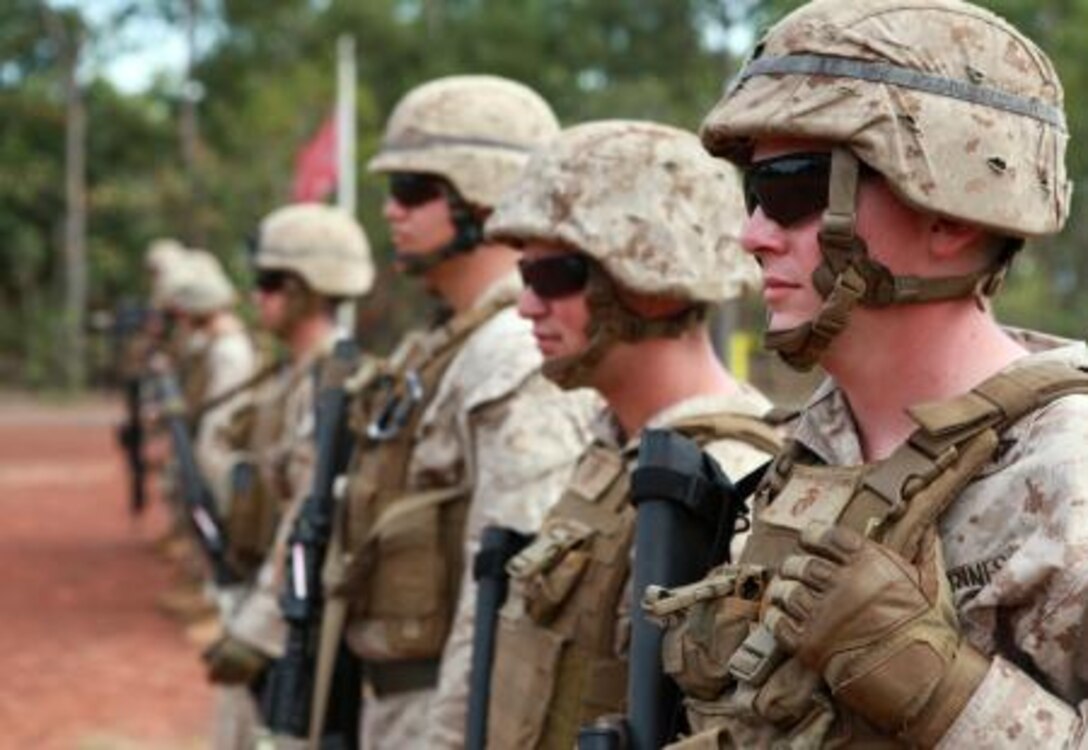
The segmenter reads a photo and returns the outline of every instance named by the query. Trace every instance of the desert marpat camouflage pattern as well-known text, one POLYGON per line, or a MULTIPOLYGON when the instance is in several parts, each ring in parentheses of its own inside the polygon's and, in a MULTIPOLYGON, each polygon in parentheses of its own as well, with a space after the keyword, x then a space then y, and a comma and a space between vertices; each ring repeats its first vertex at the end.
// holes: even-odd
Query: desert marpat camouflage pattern
POLYGON ((363 228, 354 218, 340 209, 320 203, 300 203, 281 207, 265 217, 259 226, 259 250, 254 260, 256 269, 293 272, 301 277, 312 292, 329 297, 357 297, 366 294, 372 287, 375 275, 370 244, 363 228))
POLYGON ((551 146, 535 153, 515 187, 507 193, 486 225, 487 233, 492 239, 542 240, 561 243, 597 259, 615 281, 630 291, 671 296, 695 302, 717 302, 737 296, 745 287, 756 288, 759 272, 754 260, 737 250, 745 210, 737 172, 730 164, 709 157, 694 134, 656 123, 633 121, 601 121, 568 128, 551 146))
MULTIPOLYGON (((1056 401, 1016 423, 1001 436, 1005 446, 954 501, 939 521, 939 532, 960 625, 971 644, 993 660, 987 676, 938 746, 942 748, 1041 748, 1082 746, 1087 692, 1075 669, 1084 662, 1085 615, 1088 602, 1088 454, 1082 449, 1088 439, 1088 396, 1072 395, 1056 401)), ((829 466, 848 466, 862 463, 860 444, 851 413, 840 391, 829 381, 816 392, 799 420, 793 437, 829 466)), ((1025 331, 1012 331, 1013 335, 1033 352, 1011 367, 1050 360, 1088 367, 1088 346, 1025 331)), ((743 716, 753 742, 768 746, 785 735, 744 708, 744 696, 733 689, 714 701, 717 715, 743 716)), ((709 728, 704 719, 692 714, 696 730, 709 728)), ((819 500, 806 505, 818 514, 819 500)))
POLYGON ((847 145, 859 158, 880 172, 903 200, 922 210, 956 218, 1014 236, 1042 236, 1059 231, 1068 214, 1072 186, 1063 163, 1067 136, 1062 111, 1063 89, 1051 62, 1037 46, 998 16, 975 5, 947 0, 867 0, 817 0, 802 7, 775 26, 759 43, 753 62, 790 55, 811 55, 884 63, 954 80, 969 89, 981 86, 1039 101, 1057 124, 944 95, 938 95, 880 82, 833 76, 785 74, 739 78, 703 122, 701 134, 708 151, 740 164, 749 161, 753 137, 808 137, 847 145))
POLYGON ((520 173, 533 150, 559 132, 559 124, 549 105, 533 90, 515 81, 490 75, 458 75, 437 79, 414 88, 398 103, 390 116, 378 154, 368 164, 368 169, 375 173, 412 172, 440 175, 447 179, 468 203, 482 207, 493 207, 510 184, 520 173))
MULTIPOLYGON (((232 449, 223 439, 223 431, 236 412, 250 403, 252 396, 249 390, 243 390, 205 412, 202 416, 194 446, 201 473, 206 479, 221 513, 225 514, 230 495, 229 477, 230 467, 235 459, 232 449)), ((204 354, 208 376, 206 401, 225 393, 252 377, 256 364, 256 357, 251 337, 238 321, 232 319, 229 324, 213 333, 204 354)))
MULTIPOLYGON (((433 486, 436 476, 450 486, 472 486, 464 543, 464 569, 452 627, 441 656, 438 684, 435 688, 381 697, 366 695, 361 732, 361 746, 370 750, 424 748, 458 748, 463 747, 475 598, 471 566, 484 525, 499 524, 528 531, 538 528, 548 507, 558 498, 575 460, 589 441, 588 425, 600 402, 589 392, 562 393, 539 373, 540 359, 527 322, 518 317, 513 307, 507 307, 471 334, 443 376, 419 426, 409 465, 408 487, 433 486)), ((365 653, 384 650, 383 643, 361 642, 358 623, 348 623, 347 637, 357 652, 365 653)), ((476 303, 485 306, 494 295, 507 294, 519 284, 513 275, 494 285, 476 303)))
MULTIPOLYGON (((251 377, 256 365, 256 357, 252 341, 244 327, 235 316, 212 323, 196 356, 202 359, 199 369, 203 374, 200 385, 202 393, 196 394, 201 402, 207 402, 225 393, 251 377)), ((166 283, 162 291, 166 304, 189 315, 201 315, 230 310, 236 302, 236 292, 219 261, 206 250, 186 250, 177 262, 178 269, 166 283)), ((235 412, 249 402, 250 394, 243 392, 202 413, 194 442, 197 460, 202 474, 207 480, 220 512, 224 512, 229 496, 229 466, 234 461, 229 447, 222 439, 222 430, 235 412)))

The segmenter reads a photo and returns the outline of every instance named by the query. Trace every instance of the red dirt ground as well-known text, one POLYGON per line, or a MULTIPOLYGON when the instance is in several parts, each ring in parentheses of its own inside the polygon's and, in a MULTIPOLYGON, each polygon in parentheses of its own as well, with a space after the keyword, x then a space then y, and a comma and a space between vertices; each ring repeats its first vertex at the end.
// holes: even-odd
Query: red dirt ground
POLYGON ((4 396, 0 398, 0 612, 0 748, 84 750, 177 750, 204 747, 211 717, 211 693, 198 660, 198 647, 186 641, 181 626, 156 611, 156 598, 178 578, 174 567, 152 551, 152 542, 166 528, 166 513, 155 497, 143 519, 129 517, 125 468, 112 433, 122 414, 119 404, 105 399, 66 405, 47 404, 28 397, 4 396))

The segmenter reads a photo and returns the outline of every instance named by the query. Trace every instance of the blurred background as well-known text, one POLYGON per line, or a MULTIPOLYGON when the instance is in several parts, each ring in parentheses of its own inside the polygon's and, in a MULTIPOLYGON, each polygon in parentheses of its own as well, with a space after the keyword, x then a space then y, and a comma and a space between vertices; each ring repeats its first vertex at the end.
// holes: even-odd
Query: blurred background
MULTIPOLYGON (((566 124, 602 116, 648 118, 695 129, 764 26, 799 3, 787 0, 6 0, 0 4, 0 365, 0 384, 13 388, 77 390, 105 383, 111 368, 110 323, 119 302, 144 299, 142 256, 150 238, 172 236, 217 254, 245 287, 245 239, 264 212, 291 199, 302 153, 319 142, 336 104, 336 40, 349 34, 355 41, 358 210, 382 261, 390 253, 379 211, 385 186, 362 168, 376 146, 385 117, 402 92, 428 78, 458 72, 493 72, 523 80, 547 97, 566 124)), ((1062 236, 1024 253, 998 308, 1004 320, 1080 337, 1088 314, 1088 296, 1081 283, 1088 275, 1088 210, 1077 195, 1069 227, 1062 236)), ((1088 0, 988 0, 981 3, 1006 16, 1048 51, 1064 81, 1071 133, 1070 168, 1077 182, 1088 172, 1088 69, 1082 58, 1088 43, 1088 0)), ((378 350, 386 348, 422 302, 387 273, 359 315, 360 331, 378 350)), ((758 328, 759 312, 754 306, 734 317, 740 327, 758 328)))
MULTIPOLYGON (((353 41, 354 85, 348 87, 356 133, 356 205, 383 268, 391 252, 380 210, 386 185, 364 172, 391 106, 412 85, 446 74, 488 72, 520 79, 544 94, 566 124, 603 117, 648 118, 695 130, 764 27, 798 4, 795 0, 0 0, 0 569, 6 571, 0 601, 0 748, 103 750, 192 750, 208 746, 212 698, 199 658, 203 636, 167 613, 165 596, 193 581, 163 543, 172 520, 165 502, 151 502, 143 515, 128 512, 130 477, 113 433, 123 416, 116 386, 116 356, 128 319, 148 300, 143 256, 151 239, 170 236, 218 255, 243 290, 249 287, 246 241, 265 212, 304 195, 335 201, 335 133, 339 50, 353 41)), ((1088 207, 1077 194, 1066 233, 1023 252, 997 308, 1003 320, 1081 338, 1088 313, 1088 207)), ((1069 166, 1076 183, 1088 175, 1088 0, 979 0, 1019 26, 1051 55, 1065 84, 1071 139, 1069 166)), ((718 331, 723 354, 735 370, 789 406, 802 401, 818 375, 798 377, 758 350, 761 308, 755 298, 725 311, 718 331)), ((357 310, 357 328, 368 347, 383 353, 429 302, 385 269, 372 296, 357 310)))

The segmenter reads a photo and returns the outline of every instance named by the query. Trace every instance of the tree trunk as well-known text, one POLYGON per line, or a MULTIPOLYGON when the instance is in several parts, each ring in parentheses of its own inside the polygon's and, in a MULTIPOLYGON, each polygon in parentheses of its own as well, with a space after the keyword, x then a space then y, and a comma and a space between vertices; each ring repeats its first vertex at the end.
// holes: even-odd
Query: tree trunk
POLYGON ((87 292, 86 230, 87 218, 86 195, 86 151, 87 117, 83 91, 79 78, 79 67, 85 40, 85 30, 77 24, 66 30, 63 20, 53 11, 43 6, 44 19, 62 67, 66 117, 65 138, 65 193, 66 211, 63 236, 64 278, 63 330, 58 339, 57 360, 61 365, 66 387, 79 390, 84 384, 86 368, 86 338, 85 331, 87 292))
POLYGON ((66 276, 65 293, 65 319, 67 326, 68 351, 65 361, 68 388, 79 389, 85 384, 86 364, 86 342, 85 329, 87 294, 86 228, 87 218, 86 195, 86 146, 87 120, 84 93, 78 78, 78 68, 82 47, 82 35, 73 39, 65 78, 66 100, 66 188, 65 257, 66 276))
POLYGON ((202 188, 198 166, 199 154, 199 131, 197 107, 199 88, 192 77, 196 62, 196 31, 199 9, 199 0, 186 0, 186 32, 187 56, 185 78, 183 85, 179 126, 182 158, 189 193, 187 197, 188 213, 184 237, 191 247, 206 247, 207 241, 202 219, 202 188))

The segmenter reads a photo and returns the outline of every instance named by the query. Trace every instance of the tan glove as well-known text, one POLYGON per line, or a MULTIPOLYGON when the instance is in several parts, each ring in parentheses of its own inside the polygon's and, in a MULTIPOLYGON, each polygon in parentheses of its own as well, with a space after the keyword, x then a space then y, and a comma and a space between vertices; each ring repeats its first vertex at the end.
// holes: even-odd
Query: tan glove
POLYGON ((225 635, 209 647, 202 656, 207 668, 208 679, 213 682, 229 685, 245 685, 254 681, 268 665, 270 658, 254 647, 229 635, 225 635))
POLYGON ((934 530, 926 533, 916 567, 894 551, 843 527, 814 524, 804 530, 799 543, 808 554, 791 556, 784 561, 779 576, 768 589, 770 605, 763 619, 779 643, 810 668, 822 674, 837 701, 885 731, 915 745, 934 746, 962 710, 988 669, 990 662, 961 637, 934 530))

